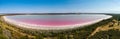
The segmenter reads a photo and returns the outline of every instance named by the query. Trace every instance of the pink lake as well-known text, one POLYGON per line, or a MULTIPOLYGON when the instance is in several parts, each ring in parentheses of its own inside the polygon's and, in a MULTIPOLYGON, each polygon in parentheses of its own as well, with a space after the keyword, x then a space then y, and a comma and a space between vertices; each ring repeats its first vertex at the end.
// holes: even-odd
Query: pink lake
POLYGON ((16 21, 17 22, 22 22, 28 24, 36 25, 40 25, 53 26, 60 26, 69 25, 82 24, 90 22, 95 21, 99 19, 105 19, 111 16, 106 15, 96 14, 91 15, 93 14, 87 15, 89 14, 81 14, 79 15, 21 15, 9 16, 5 16, 7 19, 16 21))

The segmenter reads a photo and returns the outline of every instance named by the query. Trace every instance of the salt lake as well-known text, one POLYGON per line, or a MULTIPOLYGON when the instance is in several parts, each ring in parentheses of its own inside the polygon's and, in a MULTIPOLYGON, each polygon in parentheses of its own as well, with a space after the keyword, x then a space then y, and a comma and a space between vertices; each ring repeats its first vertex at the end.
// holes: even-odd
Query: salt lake
POLYGON ((111 18, 113 16, 101 14, 80 14, 78 15, 18 15, 8 16, 4 16, 5 21, 11 24, 15 24, 16 25, 25 27, 29 28, 33 28, 40 29, 38 28, 43 29, 48 29, 46 28, 51 29, 57 29, 55 28, 59 29, 70 28, 79 27, 87 25, 93 24, 100 21, 111 18))

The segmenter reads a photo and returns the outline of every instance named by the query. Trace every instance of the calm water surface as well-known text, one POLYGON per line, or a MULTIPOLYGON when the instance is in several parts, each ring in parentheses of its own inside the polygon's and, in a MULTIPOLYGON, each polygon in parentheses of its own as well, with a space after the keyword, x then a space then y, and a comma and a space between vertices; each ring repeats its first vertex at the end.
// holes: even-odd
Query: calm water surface
POLYGON ((81 24, 87 23, 90 22, 95 21, 99 19, 104 19, 109 17, 111 16, 100 14, 82 14, 80 15, 22 15, 8 16, 4 16, 7 18, 11 20, 18 21, 16 22, 21 22, 29 24, 42 25, 46 25, 55 26, 68 25, 81 24))

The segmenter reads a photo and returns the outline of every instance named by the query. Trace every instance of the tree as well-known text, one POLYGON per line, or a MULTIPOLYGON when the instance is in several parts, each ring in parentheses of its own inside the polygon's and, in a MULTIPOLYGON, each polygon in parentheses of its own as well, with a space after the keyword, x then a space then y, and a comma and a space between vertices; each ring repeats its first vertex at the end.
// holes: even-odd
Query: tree
POLYGON ((25 36, 20 37, 20 39, 28 39, 28 36, 27 35, 25 36))
POLYGON ((36 35, 36 39, 43 39, 45 38, 41 35, 36 35))

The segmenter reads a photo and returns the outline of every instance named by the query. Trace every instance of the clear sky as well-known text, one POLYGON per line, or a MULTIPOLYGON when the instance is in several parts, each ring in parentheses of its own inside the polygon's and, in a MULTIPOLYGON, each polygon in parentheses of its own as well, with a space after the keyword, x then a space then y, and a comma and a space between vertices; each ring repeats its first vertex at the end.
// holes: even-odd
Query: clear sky
POLYGON ((0 13, 43 13, 41 12, 45 13, 49 12, 47 13, 58 12, 92 12, 97 13, 95 12, 100 13, 101 12, 110 13, 108 12, 113 13, 120 13, 120 0, 0 0, 0 13))

